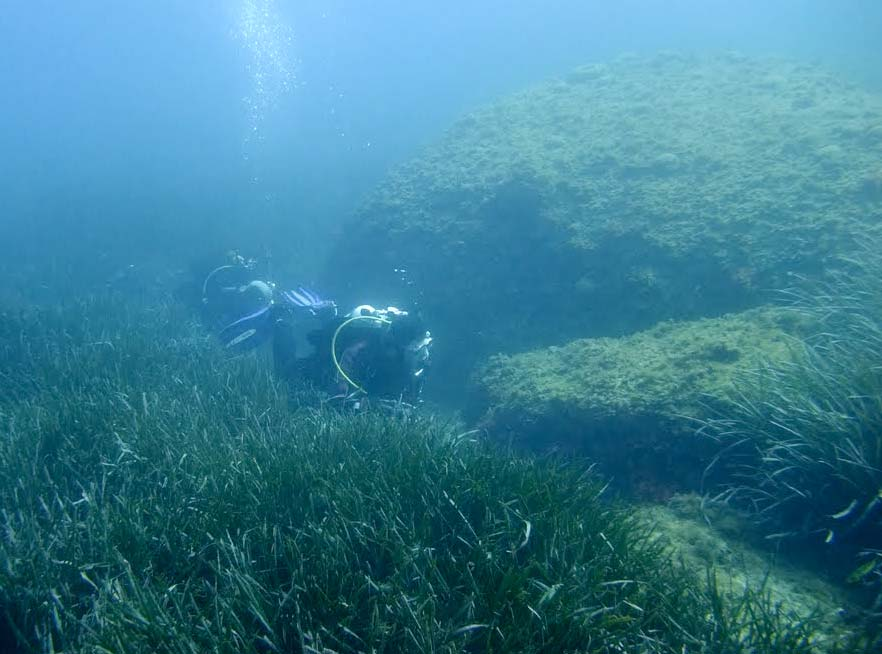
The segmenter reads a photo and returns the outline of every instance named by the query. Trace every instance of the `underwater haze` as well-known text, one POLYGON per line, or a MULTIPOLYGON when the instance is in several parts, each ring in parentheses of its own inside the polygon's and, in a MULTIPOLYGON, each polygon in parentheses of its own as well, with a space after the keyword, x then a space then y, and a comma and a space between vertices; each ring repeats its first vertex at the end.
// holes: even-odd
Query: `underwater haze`
POLYGON ((624 52, 735 50, 815 60, 871 88, 882 88, 881 6, 874 1, 783 0, 779 2, 666 1, 584 2, 292 2, 260 0, 209 2, 35 2, 6 5, 0 28, 0 115, 3 259, 44 275, 50 267, 67 279, 71 267, 92 284, 123 266, 159 259, 165 267, 204 252, 237 247, 258 252, 271 247, 276 259, 293 258, 311 275, 318 266, 315 259, 364 196, 388 171, 440 135, 458 115, 581 64, 606 60, 624 52))
POLYGON ((364 0, 6 1, 0 16, 0 652, 388 654, 409 653, 877 654, 882 651, 882 8, 882 0, 364 0))

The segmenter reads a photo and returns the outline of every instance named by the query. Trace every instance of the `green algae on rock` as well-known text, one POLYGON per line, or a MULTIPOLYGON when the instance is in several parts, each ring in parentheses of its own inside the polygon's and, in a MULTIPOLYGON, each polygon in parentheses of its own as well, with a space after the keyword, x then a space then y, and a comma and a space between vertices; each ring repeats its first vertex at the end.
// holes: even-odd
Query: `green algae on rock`
POLYGON ((659 320, 713 316, 761 304, 761 289, 787 287, 790 274, 821 275, 830 259, 882 224, 879 166, 882 100, 812 65, 731 55, 705 58, 664 54, 648 59, 629 57, 577 69, 567 76, 510 96, 461 118, 436 144, 390 175, 355 216, 332 259, 339 287, 356 281, 396 298, 401 290, 390 271, 403 265, 422 293, 421 303, 457 365, 458 384, 476 359, 496 351, 516 351, 585 337, 615 335, 647 328, 659 320), (464 320, 475 326, 462 334, 464 320))
POLYGON ((655 538, 700 579, 705 579, 710 569, 719 591, 731 601, 738 602, 743 593, 760 589, 767 594, 773 605, 780 606, 801 620, 814 620, 819 626, 812 643, 819 652, 835 650, 837 645, 845 646, 856 626, 845 621, 859 613, 859 599, 813 571, 786 561, 769 549, 768 540, 763 546, 749 517, 727 506, 704 502, 702 497, 694 494, 678 494, 663 504, 655 503, 636 506, 635 511, 640 520, 653 527, 655 538))
POLYGON ((603 469, 638 492, 664 496, 675 488, 698 488, 702 472, 715 447, 710 441, 696 436, 694 418, 707 416, 707 406, 732 394, 737 374, 762 364, 789 361, 795 356, 793 335, 805 329, 794 312, 766 308, 696 321, 662 323, 646 331, 620 338, 585 339, 515 355, 495 355, 473 374, 474 402, 470 412, 496 438, 512 438, 528 445, 543 448, 562 446, 599 461, 603 469))

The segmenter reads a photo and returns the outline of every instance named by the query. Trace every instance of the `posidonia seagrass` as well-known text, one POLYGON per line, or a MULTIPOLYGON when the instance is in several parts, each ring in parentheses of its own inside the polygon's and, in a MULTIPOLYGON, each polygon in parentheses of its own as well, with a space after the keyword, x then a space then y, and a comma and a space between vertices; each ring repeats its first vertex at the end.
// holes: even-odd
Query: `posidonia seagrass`
POLYGON ((431 417, 393 420, 378 414, 349 415, 321 410, 310 391, 279 386, 256 356, 229 360, 174 306, 140 306, 109 296, 7 318, 3 333, 5 389, 0 404, 0 528, 0 608, 4 614, 3 651, 130 652, 807 652, 815 650, 812 622, 795 622, 760 589, 748 589, 738 601, 727 600, 712 581, 703 585, 672 561, 627 509, 601 498, 602 483, 576 461, 532 460, 496 449, 431 417))

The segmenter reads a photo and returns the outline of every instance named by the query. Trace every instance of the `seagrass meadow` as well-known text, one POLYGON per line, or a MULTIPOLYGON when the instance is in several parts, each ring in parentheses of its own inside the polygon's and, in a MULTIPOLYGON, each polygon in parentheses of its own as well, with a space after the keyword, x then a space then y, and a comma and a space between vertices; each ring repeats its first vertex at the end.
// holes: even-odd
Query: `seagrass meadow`
POLYGON ((823 638, 812 618, 793 616, 759 585, 731 593, 721 591, 714 575, 684 567, 631 509, 605 498, 604 482, 579 462, 521 456, 492 447, 452 423, 427 416, 403 420, 373 414, 347 415, 326 410, 309 390, 282 387, 259 357, 228 359, 177 305, 137 303, 109 294, 84 300, 4 312, 0 324, 2 373, 0 464, 0 651, 15 652, 793 652, 870 650, 872 643, 861 636, 823 638))

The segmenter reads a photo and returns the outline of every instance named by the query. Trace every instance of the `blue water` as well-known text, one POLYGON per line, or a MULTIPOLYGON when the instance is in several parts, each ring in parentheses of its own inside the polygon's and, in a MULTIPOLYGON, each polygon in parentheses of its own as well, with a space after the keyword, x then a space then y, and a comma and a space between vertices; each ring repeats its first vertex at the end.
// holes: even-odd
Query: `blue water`
POLYGON ((589 61, 603 61, 624 52, 652 53, 662 49, 697 51, 730 49, 818 61, 872 89, 882 90, 882 3, 873 0, 825 1, 608 0, 399 2, 246 0, 123 2, 35 0, 4 5, 0 27, 0 185, 3 261, 46 267, 105 270, 158 257, 174 261, 222 247, 273 248, 276 257, 301 257, 304 271, 316 269, 324 247, 368 191, 394 166, 437 137, 460 113, 589 61))

